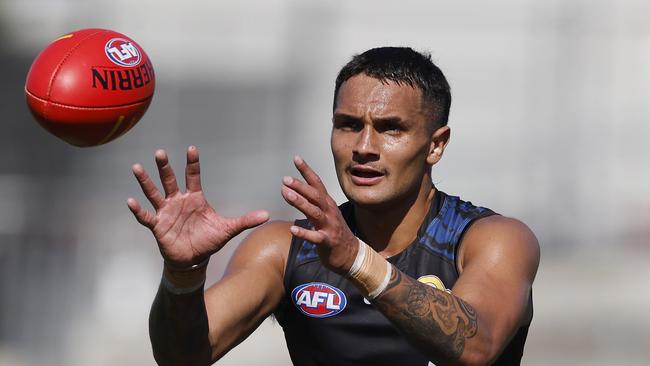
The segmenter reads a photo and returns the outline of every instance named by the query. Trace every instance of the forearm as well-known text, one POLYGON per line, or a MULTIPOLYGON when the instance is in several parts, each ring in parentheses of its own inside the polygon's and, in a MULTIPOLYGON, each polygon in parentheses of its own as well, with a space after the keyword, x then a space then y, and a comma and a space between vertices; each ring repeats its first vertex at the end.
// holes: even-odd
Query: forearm
POLYGON ((149 323, 149 329, 154 357, 159 365, 211 365, 211 348, 208 334, 208 320, 204 298, 203 284, 205 273, 190 274, 195 278, 189 278, 187 273, 179 279, 171 278, 171 282, 164 283, 172 277, 166 269, 165 279, 161 282, 150 312, 149 323), (182 293, 174 293, 169 287, 188 281, 195 283, 193 291, 182 293))
POLYGON ((364 243, 359 240, 359 252, 348 274, 351 282, 390 320, 406 339, 438 365, 447 364, 486 363, 485 347, 481 347, 482 342, 472 342, 473 348, 465 353, 467 341, 478 334, 478 322, 476 313, 472 307, 461 299, 447 292, 436 289, 420 282, 404 274, 364 243))
POLYGON ((427 355, 439 365, 448 364, 464 364, 468 358, 468 354, 463 355, 468 340, 476 336, 478 332, 478 325, 477 314, 471 306, 461 299, 447 292, 439 290, 418 281, 404 274, 393 266, 390 281, 387 288, 372 302, 413 345, 427 355))

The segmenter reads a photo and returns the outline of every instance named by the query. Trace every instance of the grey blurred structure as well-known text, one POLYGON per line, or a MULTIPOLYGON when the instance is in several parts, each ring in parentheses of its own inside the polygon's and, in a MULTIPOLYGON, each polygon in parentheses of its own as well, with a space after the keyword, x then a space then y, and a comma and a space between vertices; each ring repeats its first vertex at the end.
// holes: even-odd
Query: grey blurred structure
MULTIPOLYGON (((148 311, 160 277, 162 263, 151 235, 133 220, 124 202, 129 195, 144 200, 129 170, 132 163, 141 162, 151 171, 155 148, 167 148, 176 169, 182 171, 185 147, 195 143, 201 151, 204 188, 213 205, 224 214, 237 215, 254 208, 267 208, 276 219, 291 219, 299 216, 282 202, 279 192, 281 176, 293 173, 290 158, 298 152, 314 165, 338 201, 342 201, 329 152, 331 102, 335 73, 353 54, 378 45, 406 45, 430 52, 452 84, 452 143, 433 175, 439 188, 527 222, 541 241, 543 257, 534 288, 535 316, 524 358, 525 365, 647 365, 650 355, 650 286, 650 103, 650 2, 639 0, 580 0, 463 2, 287 1, 160 2, 156 1, 0 0, 0 104, 3 126, 0 141, 0 365, 153 365, 147 330, 148 311), (129 134, 105 146, 83 149, 67 146, 34 123, 23 102, 23 83, 32 58, 54 38, 71 30, 90 27, 111 28, 133 37, 147 50, 157 70, 157 95, 143 120, 129 134)), ((267 320, 255 334, 222 360, 223 365, 287 365, 289 361, 280 327, 267 320)), ((217 281, 237 240, 210 261, 210 282, 217 281)))

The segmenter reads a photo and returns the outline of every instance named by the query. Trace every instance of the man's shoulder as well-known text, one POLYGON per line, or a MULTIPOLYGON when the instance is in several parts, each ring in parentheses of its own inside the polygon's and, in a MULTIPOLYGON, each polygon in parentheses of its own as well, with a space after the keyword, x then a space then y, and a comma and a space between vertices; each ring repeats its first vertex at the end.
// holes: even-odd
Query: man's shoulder
POLYGON ((258 261, 274 263, 279 269, 283 269, 283 265, 286 261, 288 255, 292 237, 290 230, 292 223, 287 221, 271 221, 260 226, 252 230, 241 243, 238 247, 232 259, 237 262, 253 262, 258 261))
POLYGON ((479 219, 469 230, 474 232, 474 234, 483 235, 514 236, 522 236, 528 239, 532 239, 534 235, 531 229, 524 223, 518 219, 496 214, 498 215, 492 215, 479 219))
POLYGON ((491 215, 477 220, 465 233, 459 253, 462 262, 466 262, 474 257, 483 256, 498 257, 503 255, 508 256, 515 256, 523 260, 529 259, 531 266, 536 268, 539 261, 540 249, 538 241, 532 230, 520 220, 514 218, 498 215, 491 215))
POLYGON ((292 223, 288 221, 283 221, 280 220, 276 221, 270 221, 254 229, 246 238, 244 242, 250 245, 261 246, 287 246, 290 244, 292 236, 290 230, 292 223))

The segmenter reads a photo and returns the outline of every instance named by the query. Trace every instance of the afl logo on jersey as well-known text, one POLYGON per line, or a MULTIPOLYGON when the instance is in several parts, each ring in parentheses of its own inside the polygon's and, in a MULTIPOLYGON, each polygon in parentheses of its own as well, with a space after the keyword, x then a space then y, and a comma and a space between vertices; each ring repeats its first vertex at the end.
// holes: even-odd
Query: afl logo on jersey
POLYGON ((105 53, 110 60, 117 65, 127 67, 133 67, 138 65, 141 60, 141 53, 137 46, 130 41, 122 38, 113 38, 106 43, 105 48, 105 53))
POLYGON ((340 289, 324 283, 316 282, 304 284, 298 286, 292 291, 291 296, 295 306, 304 314, 311 317, 321 318, 333 316, 341 312, 345 309, 347 302, 345 295, 340 289))

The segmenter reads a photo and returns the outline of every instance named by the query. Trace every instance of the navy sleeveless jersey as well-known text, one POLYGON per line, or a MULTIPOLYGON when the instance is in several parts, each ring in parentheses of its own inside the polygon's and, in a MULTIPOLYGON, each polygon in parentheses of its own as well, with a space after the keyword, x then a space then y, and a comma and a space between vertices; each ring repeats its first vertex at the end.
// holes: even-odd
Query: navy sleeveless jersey
MULTIPOLYGON (((322 266, 316 251, 316 245, 293 237, 284 277, 285 295, 274 314, 284 331, 292 363, 299 366, 324 365, 393 365, 424 366, 433 365, 425 356, 406 341, 384 315, 367 302, 355 287, 348 280, 322 266)), ((488 209, 475 206, 454 196, 438 191, 429 211, 418 232, 417 239, 402 252, 387 259, 405 274, 442 290, 451 289, 459 275, 456 264, 456 253, 464 232, 476 220, 496 213, 488 209)), ((494 365, 519 365, 532 312, 527 322, 515 335, 498 360, 494 365)), ((354 233, 353 207, 349 202, 340 206, 343 216, 354 233)), ((297 220, 296 224, 303 227, 312 226, 307 220, 297 220)))

